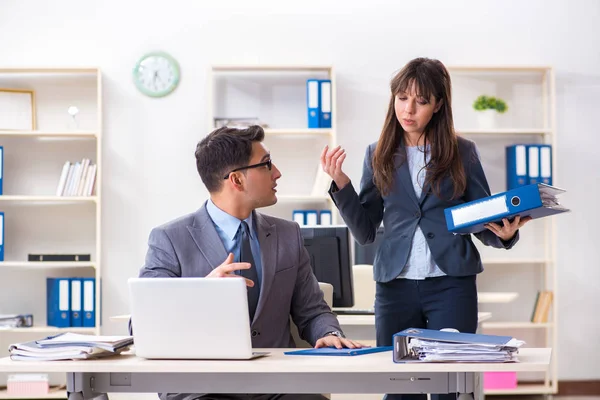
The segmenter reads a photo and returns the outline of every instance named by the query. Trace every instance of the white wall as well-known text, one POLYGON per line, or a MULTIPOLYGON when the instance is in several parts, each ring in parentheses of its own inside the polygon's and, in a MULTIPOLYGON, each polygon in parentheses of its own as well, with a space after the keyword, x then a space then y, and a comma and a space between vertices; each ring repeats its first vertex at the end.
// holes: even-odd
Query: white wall
POLYGON ((378 138, 388 98, 388 82, 393 73, 416 55, 437 58, 448 64, 531 64, 555 66, 557 81, 558 140, 556 184, 569 190, 562 200, 575 211, 559 217, 560 379, 600 379, 596 358, 600 355, 598 307, 600 302, 597 286, 600 279, 600 251, 595 238, 600 217, 597 205, 600 165, 597 115, 600 101, 600 2, 594 0, 476 1, 300 1, 296 2, 230 1, 104 1, 100 2, 1 0, 0 5, 0 65, 5 66, 99 66, 104 73, 103 300, 104 332, 121 334, 125 326, 108 321, 111 315, 128 313, 126 279, 136 275, 143 262, 147 236, 153 226, 199 207, 206 193, 195 171, 193 152, 197 141, 206 133, 205 96, 206 69, 210 63, 283 63, 334 64, 337 70, 339 139, 348 151, 347 169, 354 181, 358 180, 365 146, 378 138), (131 69, 140 55, 155 49, 165 50, 178 59, 182 68, 181 86, 169 97, 155 100, 141 96, 131 82, 131 69))

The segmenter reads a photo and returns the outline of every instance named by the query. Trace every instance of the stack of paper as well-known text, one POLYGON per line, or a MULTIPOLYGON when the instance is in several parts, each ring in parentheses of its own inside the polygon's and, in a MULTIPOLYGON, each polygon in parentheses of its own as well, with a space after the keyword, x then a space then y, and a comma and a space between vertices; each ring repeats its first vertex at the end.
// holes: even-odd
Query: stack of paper
POLYGON ((129 349, 133 342, 133 336, 102 336, 86 335, 71 333, 66 333, 31 342, 10 345, 9 349, 11 360, 35 360, 50 361, 59 360, 96 358, 118 354, 129 349))
POLYGON ((431 362, 518 362, 518 350, 525 342, 508 336, 484 335, 410 328, 394 335, 394 362, 408 362, 412 361, 431 362))

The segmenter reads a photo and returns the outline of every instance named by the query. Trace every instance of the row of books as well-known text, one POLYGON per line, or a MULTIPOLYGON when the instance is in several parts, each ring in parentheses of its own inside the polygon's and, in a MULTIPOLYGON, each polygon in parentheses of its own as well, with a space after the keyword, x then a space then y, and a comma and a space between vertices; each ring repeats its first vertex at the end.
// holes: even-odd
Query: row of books
POLYGON ((47 325, 61 328, 70 327, 95 327, 96 323, 95 306, 96 308, 96 285, 95 278, 67 277, 48 277, 46 283, 47 305, 47 325))
POLYGON ((547 144, 519 144, 506 147, 506 178, 507 190, 515 189, 522 186, 539 183, 543 183, 549 185, 553 185, 552 172, 552 146, 547 144))
POLYGON ((56 196, 92 196, 94 192, 96 179, 97 165, 92 163, 90 159, 85 158, 80 162, 71 163, 70 160, 64 163, 56 191, 56 196))
POLYGON ((536 323, 543 323, 548 322, 548 317, 553 298, 553 291, 540 291, 537 293, 535 305, 531 318, 531 322, 536 323))

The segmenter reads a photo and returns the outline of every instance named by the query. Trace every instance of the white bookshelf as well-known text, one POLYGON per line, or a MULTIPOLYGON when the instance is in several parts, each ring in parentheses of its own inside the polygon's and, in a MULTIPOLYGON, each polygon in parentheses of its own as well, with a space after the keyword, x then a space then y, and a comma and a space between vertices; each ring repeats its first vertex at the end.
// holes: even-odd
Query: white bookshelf
MULTIPOLYGON (((552 145, 552 166, 553 186, 562 187, 556 180, 557 151, 556 138, 555 82, 553 68, 545 66, 450 66, 449 71, 452 79, 454 120, 457 133, 473 141, 477 144, 492 193, 506 191, 505 146, 514 144, 543 143, 552 145), (508 112, 496 116, 496 125, 492 128, 479 126, 472 105, 479 95, 497 96, 508 103, 508 112)), ((557 370, 558 363, 557 334, 556 326, 558 321, 557 309, 558 297, 556 282, 556 237, 555 216, 532 221, 521 229, 520 242, 511 250, 503 251, 483 246, 473 239, 481 253, 485 271, 477 277, 480 292, 488 292, 488 300, 495 297, 496 301, 480 301, 480 311, 491 311, 494 319, 481 324, 483 333, 510 335, 526 341, 528 347, 553 347, 553 355, 550 369, 544 374, 518 374, 518 388, 502 390, 486 390, 485 395, 509 395, 556 394, 558 389, 557 370), (531 323, 531 316, 534 310, 537 292, 548 289, 554 293, 548 323, 531 323)))
POLYGON ((207 114, 209 132, 215 129, 214 118, 256 118, 269 126, 265 128, 265 144, 271 152, 273 161, 282 174, 282 178, 278 182, 278 204, 262 209, 264 213, 287 219, 292 219, 292 212, 297 209, 316 210, 331 210, 333 224, 339 223, 339 215, 337 210, 327 194, 327 187, 317 191, 313 191, 320 167, 319 158, 324 145, 335 146, 337 142, 336 125, 337 114, 336 99, 336 81, 333 67, 312 65, 213 65, 209 71, 207 114), (330 79, 332 94, 332 128, 308 128, 306 92, 306 79, 330 79))
MULTIPOLYGON (((99 68, 37 68, 0 68, 0 88, 33 90, 35 96, 34 119, 30 130, 5 130, 0 125, 0 146, 4 146, 3 193, 0 197, 0 209, 5 215, 4 244, 4 261, 0 261, 0 314, 33 314, 34 327, 0 329, 0 356, 6 356, 8 345, 17 342, 35 340, 48 335, 69 331, 81 333, 100 334, 101 305, 100 298, 101 261, 102 105, 102 77, 99 68), (46 325, 46 277, 92 277, 96 278, 95 315, 95 327, 58 328, 46 325), (93 196, 56 196, 57 186, 65 161, 76 162, 88 157, 97 167, 93 196), (91 262, 27 262, 28 253, 39 254, 91 254, 91 262), (75 121, 67 111, 71 105, 80 109, 75 121)), ((64 376, 51 374, 51 385, 64 385, 64 376)), ((66 398, 65 390, 53 390, 46 398, 66 398)), ((6 375, 0 375, 0 387, 6 386, 6 375)), ((0 398, 10 398, 5 391, 0 391, 0 398)))

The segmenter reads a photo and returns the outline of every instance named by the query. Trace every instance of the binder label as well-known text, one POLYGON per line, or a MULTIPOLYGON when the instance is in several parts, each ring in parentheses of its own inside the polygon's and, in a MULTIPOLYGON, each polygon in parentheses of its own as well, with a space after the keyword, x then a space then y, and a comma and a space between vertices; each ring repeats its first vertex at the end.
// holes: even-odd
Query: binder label
POLYGON ((59 281, 59 310, 62 311, 69 311, 69 280, 65 279, 63 279, 59 281))
POLYGON ((474 204, 451 210, 453 222, 456 227, 468 223, 486 218, 490 216, 503 214, 508 212, 506 196, 500 196, 487 200, 478 202, 474 204))

